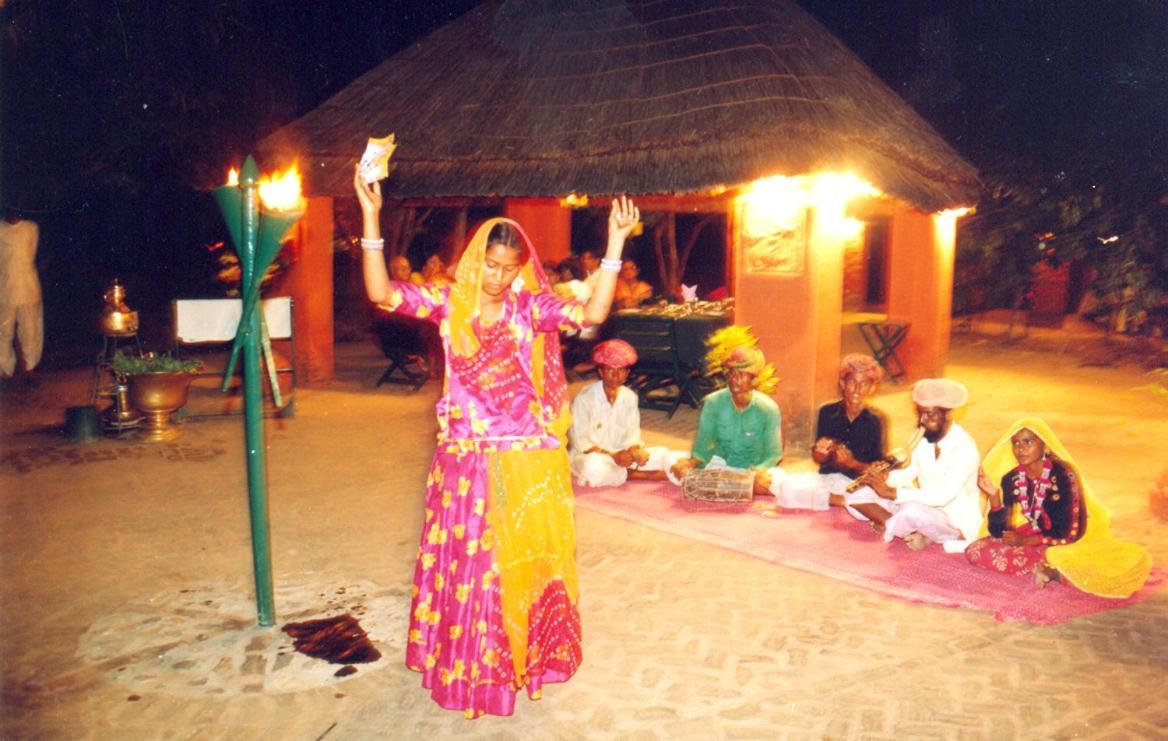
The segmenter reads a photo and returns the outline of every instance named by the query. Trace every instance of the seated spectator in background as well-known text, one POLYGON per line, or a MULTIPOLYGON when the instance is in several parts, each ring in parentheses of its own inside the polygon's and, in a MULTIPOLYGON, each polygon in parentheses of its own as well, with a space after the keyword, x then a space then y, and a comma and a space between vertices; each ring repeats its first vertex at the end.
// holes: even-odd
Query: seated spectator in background
POLYGON ((840 400, 823 406, 819 411, 812 457, 819 466, 819 472, 788 474, 779 469, 772 471, 772 480, 769 487, 781 507, 825 511, 830 505, 843 506, 847 487, 871 464, 883 459, 885 455, 885 423, 880 413, 867 407, 867 400, 876 392, 883 375, 882 369, 872 357, 860 354, 849 354, 842 359, 839 370, 840 400))
POLYGON ((389 270, 391 279, 397 281, 407 282, 411 281, 412 269, 409 261, 407 257, 403 255, 394 255, 389 260, 389 270))
POLYGON ((1041 419, 1031 418, 1017 421, 987 454, 978 478, 979 487, 989 497, 988 536, 976 541, 965 550, 966 559, 976 566, 1005 574, 1031 576, 1039 589, 1052 581, 1063 580, 1084 591, 1103 597, 1124 598, 1141 589, 1150 571, 1150 558, 1144 547, 1112 537, 1109 527, 1110 515, 1094 496, 1067 451, 1050 428, 1041 419))
POLYGON ((601 380, 586 387, 576 396, 571 405, 572 423, 569 433, 569 452, 573 477, 580 484, 588 486, 619 486, 629 479, 664 479, 669 465, 684 454, 674 453, 663 447, 646 448, 641 441, 638 399, 634 392, 623 385, 637 357, 635 349, 624 340, 614 339, 597 344, 591 354, 601 380))
POLYGON ((587 301, 591 294, 591 290, 584 280, 586 274, 578 258, 570 257, 562 261, 558 266, 559 276, 558 280, 553 285, 553 291, 562 298, 569 300, 587 301))
POLYGON ((600 262, 601 264, 600 254, 596 248, 588 247, 580 251, 579 256, 579 262, 584 271, 585 275, 584 280, 589 285, 590 293, 599 277, 600 262))
POLYGON ((617 308, 624 309, 632 309, 640 306, 651 298, 653 294, 653 286, 639 278, 639 268, 634 260, 626 258, 622 262, 614 294, 614 303, 617 308))
POLYGON ((415 272, 411 274, 411 281, 418 285, 439 285, 452 282, 446 271, 446 266, 439 253, 433 253, 427 259, 423 266, 421 272, 415 272))
POLYGON ((947 551, 960 552, 978 535, 982 520, 981 499, 977 482, 979 456, 976 444, 967 432, 953 420, 953 411, 966 403, 968 394, 963 384, 947 379, 923 379, 914 385, 911 394, 924 435, 904 468, 891 470, 880 464, 870 465, 857 480, 867 487, 848 496, 846 508, 857 518, 870 520, 886 542, 901 537, 912 550, 924 549, 930 542, 943 542, 947 551))
POLYGON ((776 467, 783 454, 780 409, 769 394, 777 383, 773 366, 767 363, 762 351, 752 345, 739 344, 726 352, 725 345, 735 344, 732 340, 749 334, 749 330, 741 327, 727 327, 711 336, 710 343, 713 347, 706 360, 711 372, 725 372, 728 387, 712 392, 703 399, 698 430, 690 457, 679 460, 670 467, 670 479, 678 484, 690 470, 725 468, 756 471, 755 494, 768 494, 769 469, 776 467))

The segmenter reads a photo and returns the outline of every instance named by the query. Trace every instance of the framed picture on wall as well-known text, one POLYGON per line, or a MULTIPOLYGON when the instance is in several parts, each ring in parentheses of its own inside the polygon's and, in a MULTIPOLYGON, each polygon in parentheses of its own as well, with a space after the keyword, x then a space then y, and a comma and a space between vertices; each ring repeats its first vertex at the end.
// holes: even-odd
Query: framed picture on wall
POLYGON ((805 207, 777 210, 756 202, 745 201, 741 203, 738 236, 738 249, 744 271, 749 274, 800 275, 805 272, 808 235, 809 208, 805 207))

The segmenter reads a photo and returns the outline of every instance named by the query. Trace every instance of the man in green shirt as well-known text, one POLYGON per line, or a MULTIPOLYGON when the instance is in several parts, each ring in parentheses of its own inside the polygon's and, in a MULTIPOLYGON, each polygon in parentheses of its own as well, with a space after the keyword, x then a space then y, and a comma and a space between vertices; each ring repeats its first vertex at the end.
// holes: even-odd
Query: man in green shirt
POLYGON ((769 482, 766 472, 777 465, 782 456, 781 412, 773 399, 754 388, 767 362, 762 352, 755 347, 744 346, 735 349, 724 364, 727 374, 727 387, 711 393, 703 402, 698 431, 690 457, 678 461, 670 470, 673 480, 680 481, 688 471, 698 468, 753 469, 764 475, 762 482, 756 476, 755 493, 761 495, 769 494, 764 484, 769 482))

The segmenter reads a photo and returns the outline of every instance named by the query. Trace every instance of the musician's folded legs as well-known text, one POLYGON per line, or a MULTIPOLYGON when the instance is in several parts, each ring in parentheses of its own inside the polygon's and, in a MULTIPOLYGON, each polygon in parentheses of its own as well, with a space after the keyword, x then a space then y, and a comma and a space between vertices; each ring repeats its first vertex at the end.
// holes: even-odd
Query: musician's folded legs
POLYGON ((789 473, 778 467, 773 467, 766 472, 769 479, 767 485, 768 492, 775 497, 777 504, 783 509, 798 509, 816 511, 825 511, 829 509, 834 489, 841 488, 836 480, 841 478, 846 486, 847 477, 836 474, 822 474, 811 472, 789 473))
POLYGON ((889 542, 894 538, 902 538, 911 549, 920 550, 931 543, 960 539, 962 534, 951 523, 943 510, 925 505, 919 502, 911 501, 898 505, 894 514, 886 521, 885 541, 889 542))
POLYGON ((884 534, 886 523, 896 510, 896 502, 880 497, 871 487, 864 486, 846 494, 844 506, 851 515, 858 519, 868 521, 877 533, 884 534))

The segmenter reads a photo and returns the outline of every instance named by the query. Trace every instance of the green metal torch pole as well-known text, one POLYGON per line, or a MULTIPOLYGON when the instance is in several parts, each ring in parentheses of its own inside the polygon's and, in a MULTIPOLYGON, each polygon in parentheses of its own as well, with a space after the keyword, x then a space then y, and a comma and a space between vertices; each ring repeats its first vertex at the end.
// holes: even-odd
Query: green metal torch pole
MULTIPOLYGON (((245 326, 240 327, 242 338, 245 438, 249 500, 258 624, 264 627, 274 625, 275 615, 270 548, 270 530, 267 504, 262 385, 259 353, 260 325, 260 312, 252 312, 245 326)), ((249 295, 254 282, 262 278, 256 266, 256 244, 260 217, 257 199, 258 167, 250 156, 242 168, 240 183, 242 194, 243 229, 240 259, 243 297, 249 295)))

